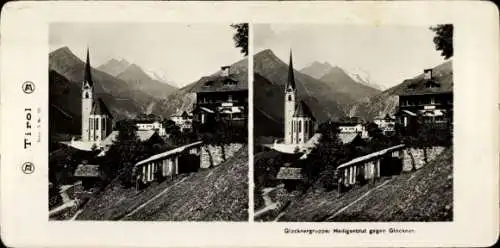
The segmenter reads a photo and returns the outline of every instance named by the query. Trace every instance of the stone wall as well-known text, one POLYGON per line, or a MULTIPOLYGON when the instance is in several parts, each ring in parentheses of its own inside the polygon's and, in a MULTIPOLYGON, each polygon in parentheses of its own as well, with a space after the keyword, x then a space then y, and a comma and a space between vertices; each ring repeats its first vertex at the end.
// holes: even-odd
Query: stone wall
MULTIPOLYGON (((414 164, 417 169, 418 169, 425 165, 425 154, 423 149, 413 148, 407 148, 403 150, 403 171, 411 171, 411 170, 414 164)), ((435 159, 438 155, 444 151, 445 147, 439 146, 433 146, 435 147, 426 148, 427 158, 427 162, 430 162, 435 159)))
POLYGON ((224 146, 224 152, 222 146, 212 145, 203 145, 201 152, 201 163, 200 168, 207 168, 216 166, 228 159, 232 157, 244 144, 238 143, 232 143, 224 146), (225 160, 223 156, 225 152, 225 160))

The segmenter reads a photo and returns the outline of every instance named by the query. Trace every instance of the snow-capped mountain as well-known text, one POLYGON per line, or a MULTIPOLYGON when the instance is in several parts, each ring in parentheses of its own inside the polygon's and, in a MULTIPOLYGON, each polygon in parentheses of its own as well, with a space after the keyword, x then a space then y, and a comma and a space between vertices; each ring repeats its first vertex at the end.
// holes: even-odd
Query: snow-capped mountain
POLYGON ((153 79, 161 82, 170 84, 176 86, 176 85, 169 81, 167 76, 165 72, 159 69, 149 69, 144 71, 149 77, 153 79))
POLYGON ((361 84, 371 87, 381 90, 383 90, 383 87, 372 82, 371 79, 369 72, 366 71, 360 68, 350 68, 348 69, 343 69, 352 79, 361 84))

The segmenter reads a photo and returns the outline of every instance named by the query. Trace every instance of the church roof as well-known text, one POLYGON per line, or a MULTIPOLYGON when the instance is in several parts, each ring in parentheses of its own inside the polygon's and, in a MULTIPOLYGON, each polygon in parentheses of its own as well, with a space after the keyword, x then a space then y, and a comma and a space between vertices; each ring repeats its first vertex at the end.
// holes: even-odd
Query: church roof
POLYGON ((292 57, 292 51, 290 51, 289 67, 288 74, 288 79, 286 87, 288 89, 290 86, 292 89, 296 89, 295 81, 294 76, 293 62, 292 57))
POLYGON ((90 86, 93 86, 93 82, 91 74, 91 69, 89 55, 89 50, 87 47, 87 55, 85 67, 85 71, 84 80, 89 83, 90 86))
POLYGON ((99 98, 94 102, 90 115, 106 115, 110 117, 112 117, 112 116, 109 110, 103 101, 99 98))
POLYGON ((314 119, 314 117, 311 111, 307 105, 302 101, 299 101, 295 110, 293 117, 309 117, 313 119, 314 119))

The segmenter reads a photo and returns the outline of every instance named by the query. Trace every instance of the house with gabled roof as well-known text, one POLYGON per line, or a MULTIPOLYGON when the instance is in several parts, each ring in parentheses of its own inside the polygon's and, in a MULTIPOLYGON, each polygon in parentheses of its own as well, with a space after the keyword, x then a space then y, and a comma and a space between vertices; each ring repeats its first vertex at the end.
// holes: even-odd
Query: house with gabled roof
POLYGON ((218 74, 201 78, 196 89, 196 103, 193 110, 194 117, 193 121, 198 123, 205 124, 216 121, 224 120, 233 123, 245 124, 248 116, 248 86, 246 82, 239 80, 237 76, 231 72, 231 66, 223 66, 218 74))
POLYGON ((417 122, 417 118, 421 118, 424 123, 443 124, 443 125, 452 123, 453 119, 453 84, 452 75, 433 75, 433 69, 425 69, 423 76, 412 79, 405 80, 403 83, 406 87, 399 95, 399 109, 397 114, 399 123, 404 127, 408 127, 417 122))

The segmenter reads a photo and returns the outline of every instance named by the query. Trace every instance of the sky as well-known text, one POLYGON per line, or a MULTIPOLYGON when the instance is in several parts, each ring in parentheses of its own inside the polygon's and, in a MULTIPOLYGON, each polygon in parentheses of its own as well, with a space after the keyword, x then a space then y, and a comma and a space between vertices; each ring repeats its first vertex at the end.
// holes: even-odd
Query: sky
POLYGON ((314 61, 325 62, 338 66, 349 71, 360 70, 368 73, 371 81, 385 88, 399 84, 405 79, 414 77, 423 72, 424 68, 431 68, 444 62, 444 58, 440 55, 440 51, 436 51, 433 41, 434 33, 426 26, 356 26, 325 24, 259 24, 254 26, 254 52, 256 53, 265 49, 271 49, 282 60, 288 64, 290 48, 292 49, 294 68, 299 70, 309 65, 314 61))
POLYGON ((97 67, 111 59, 124 59, 131 63, 135 63, 145 70, 160 71, 170 81, 181 87, 197 80, 201 77, 209 75, 219 70, 221 66, 229 65, 244 58, 239 49, 234 47, 233 36, 234 31, 229 24, 212 24, 142 23, 53 23, 50 27, 49 38, 50 50, 52 51, 61 47, 68 46, 75 55, 84 61, 87 44, 90 48, 90 57, 92 66, 97 67))

